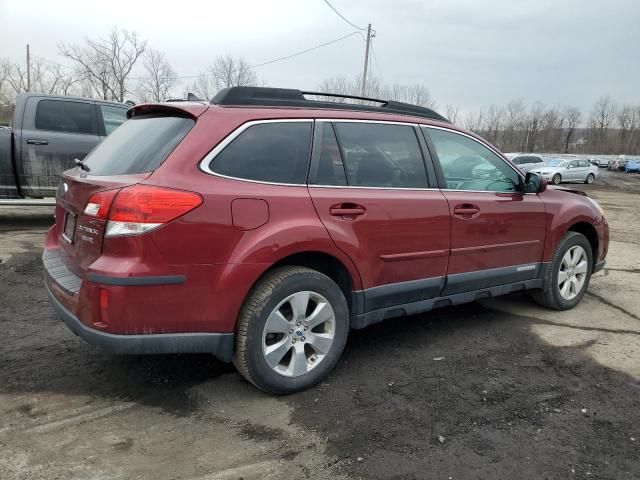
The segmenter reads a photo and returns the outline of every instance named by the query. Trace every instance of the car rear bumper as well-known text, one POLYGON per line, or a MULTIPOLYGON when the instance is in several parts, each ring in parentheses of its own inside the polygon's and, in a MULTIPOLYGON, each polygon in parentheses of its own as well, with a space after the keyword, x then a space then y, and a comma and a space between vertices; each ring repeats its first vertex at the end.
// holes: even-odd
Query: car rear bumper
POLYGON ((74 333, 82 338, 88 343, 101 348, 111 353, 120 354, 156 354, 179 353, 211 353, 223 361, 231 361, 234 339, 234 333, 178 333, 134 335, 120 335, 99 331, 86 326, 57 299, 49 287, 45 284, 48 295, 59 317, 74 333))

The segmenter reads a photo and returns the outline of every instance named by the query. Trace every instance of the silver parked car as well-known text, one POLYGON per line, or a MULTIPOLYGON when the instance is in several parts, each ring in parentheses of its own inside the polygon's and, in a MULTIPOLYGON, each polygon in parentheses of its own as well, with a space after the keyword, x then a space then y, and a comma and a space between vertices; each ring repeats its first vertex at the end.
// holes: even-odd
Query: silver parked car
POLYGON ((525 173, 534 168, 541 167, 545 164, 544 159, 541 155, 533 154, 520 154, 522 155, 517 155, 511 159, 512 163, 525 173))
POLYGON ((557 185, 563 182, 581 182, 591 184, 598 175, 598 168, 585 159, 564 160, 560 159, 549 159, 543 167, 539 168, 534 168, 529 171, 539 174, 553 184, 557 185))

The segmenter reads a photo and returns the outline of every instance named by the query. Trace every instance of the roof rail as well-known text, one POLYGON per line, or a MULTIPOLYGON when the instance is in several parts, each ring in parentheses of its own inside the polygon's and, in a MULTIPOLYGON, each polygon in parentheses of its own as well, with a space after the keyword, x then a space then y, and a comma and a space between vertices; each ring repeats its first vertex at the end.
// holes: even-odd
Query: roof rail
POLYGON ((448 120, 433 110, 428 108, 401 102, 349 95, 306 91, 291 89, 260 87, 229 87, 221 90, 211 99, 210 103, 223 106, 262 106, 285 107, 302 107, 320 109, 334 109, 389 113, 410 115, 447 122, 448 120), (307 99, 305 95, 351 99, 377 103, 381 105, 369 105, 307 99))

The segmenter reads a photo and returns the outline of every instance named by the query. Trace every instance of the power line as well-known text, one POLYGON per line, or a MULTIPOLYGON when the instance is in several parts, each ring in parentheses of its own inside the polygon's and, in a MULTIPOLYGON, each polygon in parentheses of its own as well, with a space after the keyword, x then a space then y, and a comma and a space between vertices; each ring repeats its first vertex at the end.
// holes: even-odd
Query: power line
POLYGON ((328 0, 324 0, 327 5, 343 20, 350 25, 355 28, 363 31, 368 29, 366 28, 359 27, 351 22, 347 19, 334 7, 330 4, 328 0))
MULTIPOLYGON (((292 54, 249 66, 249 68, 258 68, 270 64, 289 59, 321 48, 333 44, 357 34, 361 34, 358 30, 349 34, 298 52, 292 54)), ((197 75, 177 76, 176 79, 190 79, 213 76, 215 74, 199 74, 197 75)), ((39 59, 52 64, 65 68, 74 69, 72 67, 55 62, 32 54, 32 56, 39 59)), ((129 77, 128 80, 139 80, 144 77, 129 77)))

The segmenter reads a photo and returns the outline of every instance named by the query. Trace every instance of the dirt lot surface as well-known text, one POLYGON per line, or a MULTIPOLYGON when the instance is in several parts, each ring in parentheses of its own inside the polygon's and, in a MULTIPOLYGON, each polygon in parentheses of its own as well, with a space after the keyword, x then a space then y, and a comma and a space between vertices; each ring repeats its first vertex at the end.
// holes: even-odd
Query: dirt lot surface
POLYGON ((106 355, 85 344, 55 318, 44 291, 39 257, 44 232, 52 220, 50 208, 0 210, 0 479, 62 479, 69 480, 154 479, 371 478, 424 479, 640 479, 640 265, 640 176, 605 172, 587 191, 603 205, 611 225, 612 241, 606 269, 595 276, 582 303, 571 312, 551 312, 535 305, 524 295, 516 295, 389 321, 351 334, 343 358, 324 384, 305 393, 272 398, 251 387, 231 367, 204 355, 119 357, 106 355))

